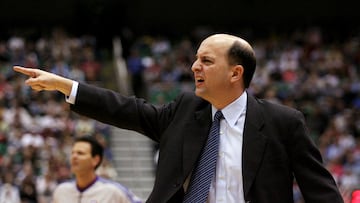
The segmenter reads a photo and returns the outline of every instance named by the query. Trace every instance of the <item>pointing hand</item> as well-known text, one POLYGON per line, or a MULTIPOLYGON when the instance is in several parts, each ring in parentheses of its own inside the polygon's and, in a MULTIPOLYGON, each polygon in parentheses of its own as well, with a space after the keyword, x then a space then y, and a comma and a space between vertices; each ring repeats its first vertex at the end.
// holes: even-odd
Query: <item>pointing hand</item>
POLYGON ((40 91, 45 90, 50 91, 57 90, 63 93, 68 96, 70 93, 73 81, 55 74, 51 73, 38 69, 30 68, 26 68, 19 66, 14 66, 13 69, 15 71, 23 74, 29 76, 29 77, 25 82, 25 84, 30 86, 33 90, 40 91))

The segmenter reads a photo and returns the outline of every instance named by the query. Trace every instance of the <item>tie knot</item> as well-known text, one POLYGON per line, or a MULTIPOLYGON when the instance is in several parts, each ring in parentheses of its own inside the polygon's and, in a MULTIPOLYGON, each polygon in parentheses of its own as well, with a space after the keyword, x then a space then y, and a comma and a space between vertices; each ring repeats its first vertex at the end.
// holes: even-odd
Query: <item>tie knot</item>
POLYGON ((221 111, 217 111, 214 116, 214 121, 220 121, 223 117, 223 115, 221 111))

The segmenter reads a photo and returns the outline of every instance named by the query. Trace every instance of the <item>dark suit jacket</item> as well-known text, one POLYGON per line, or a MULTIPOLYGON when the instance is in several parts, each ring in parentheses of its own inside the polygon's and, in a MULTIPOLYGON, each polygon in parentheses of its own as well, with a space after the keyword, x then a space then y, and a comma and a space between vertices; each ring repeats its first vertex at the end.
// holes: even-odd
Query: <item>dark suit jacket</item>
MULTIPOLYGON (((292 189, 294 176, 297 181, 307 203, 339 203, 343 201, 331 174, 323 167, 320 153, 308 135, 303 116, 299 111, 283 106, 256 99, 248 93, 248 100, 243 139, 243 182, 245 201, 253 203, 293 203, 293 194, 292 189)), ((133 97, 126 97, 111 91, 80 84, 75 105, 70 106, 72 110, 81 114, 118 127, 137 131, 143 134, 159 143, 160 152, 156 177, 153 190, 147 201, 148 203, 182 202, 183 194, 183 183, 189 175, 194 167, 201 151, 206 141, 211 122, 211 105, 206 101, 198 97, 193 93, 185 93, 169 104, 157 107, 148 103, 144 100, 133 97)))

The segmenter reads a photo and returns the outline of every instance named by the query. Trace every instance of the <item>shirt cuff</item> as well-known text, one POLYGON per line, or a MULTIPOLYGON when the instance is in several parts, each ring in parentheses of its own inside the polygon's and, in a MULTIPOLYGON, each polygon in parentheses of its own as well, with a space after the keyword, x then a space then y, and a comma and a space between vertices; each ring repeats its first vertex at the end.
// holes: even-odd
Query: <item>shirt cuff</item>
POLYGON ((77 81, 73 81, 73 82, 70 94, 69 96, 65 96, 65 98, 66 102, 71 104, 75 104, 77 92, 78 91, 78 87, 79 83, 77 81))

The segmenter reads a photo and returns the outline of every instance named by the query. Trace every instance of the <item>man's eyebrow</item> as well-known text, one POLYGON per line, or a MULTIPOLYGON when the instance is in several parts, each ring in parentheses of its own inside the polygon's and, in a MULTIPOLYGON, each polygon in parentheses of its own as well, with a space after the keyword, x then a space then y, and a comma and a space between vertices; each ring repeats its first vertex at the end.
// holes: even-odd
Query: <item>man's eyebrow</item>
POLYGON ((196 53, 195 57, 196 56, 198 58, 200 54, 201 56, 202 57, 208 57, 212 58, 213 57, 211 53, 209 52, 204 52, 200 53, 196 53))

